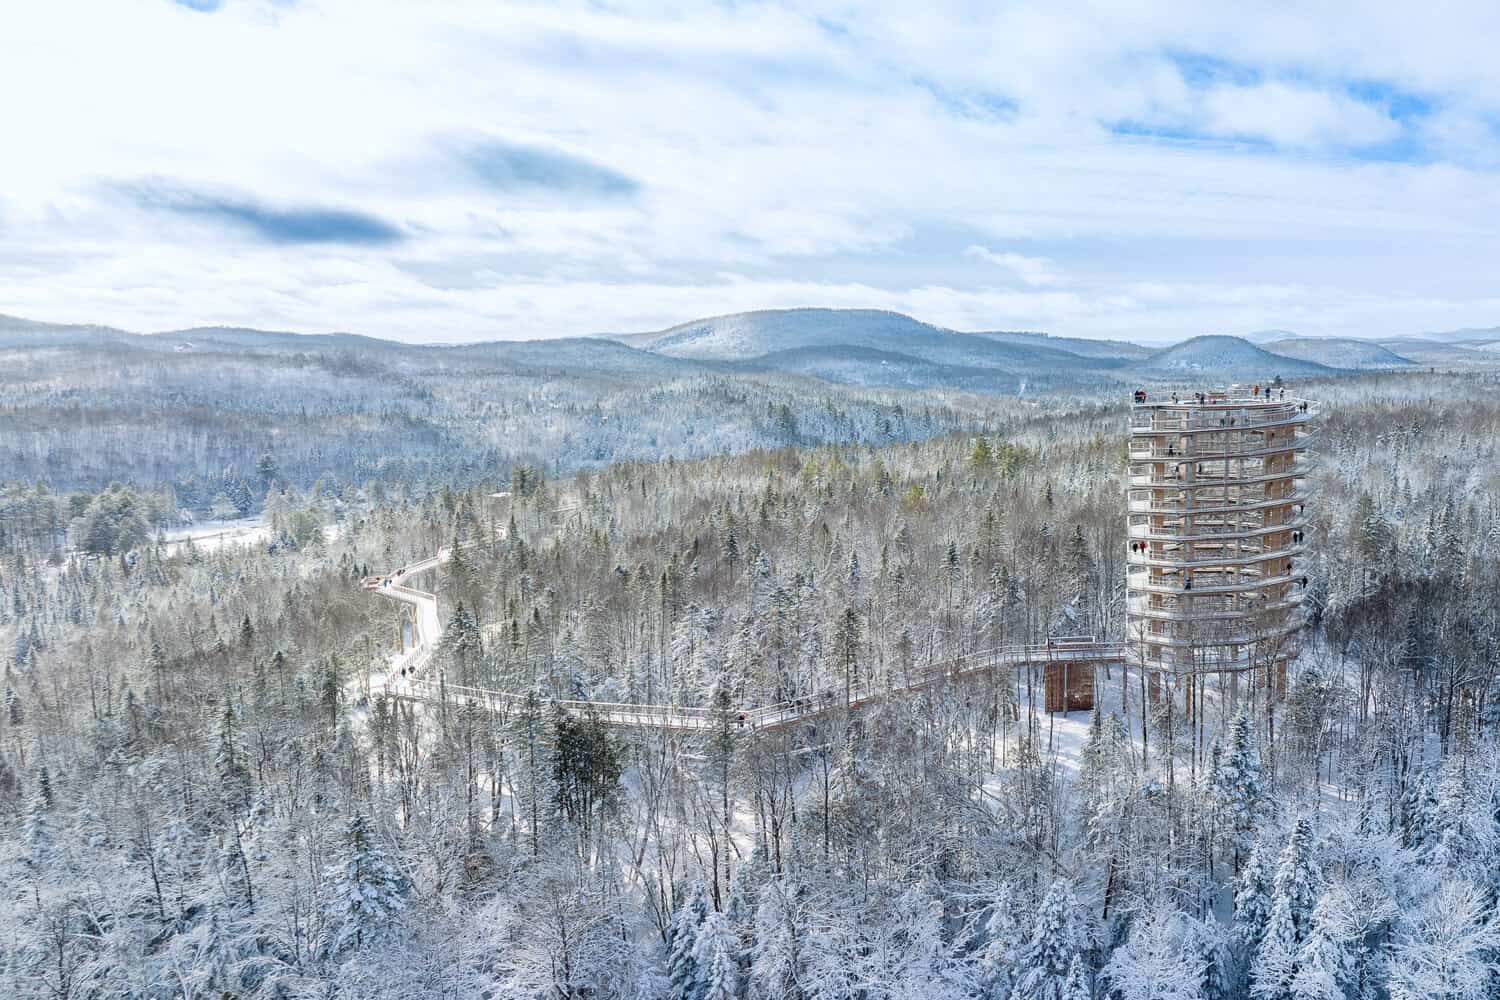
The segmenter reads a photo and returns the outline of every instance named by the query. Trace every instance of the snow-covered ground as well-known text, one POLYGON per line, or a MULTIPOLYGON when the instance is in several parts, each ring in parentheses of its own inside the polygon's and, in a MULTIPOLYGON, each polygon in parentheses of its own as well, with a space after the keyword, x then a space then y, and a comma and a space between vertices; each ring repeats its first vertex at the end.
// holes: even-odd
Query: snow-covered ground
POLYGON ((200 549, 211 550, 226 545, 246 545, 262 542, 270 537, 271 531, 263 516, 258 515, 246 518, 200 522, 167 531, 164 537, 164 543, 169 553, 185 543, 191 542, 200 549))

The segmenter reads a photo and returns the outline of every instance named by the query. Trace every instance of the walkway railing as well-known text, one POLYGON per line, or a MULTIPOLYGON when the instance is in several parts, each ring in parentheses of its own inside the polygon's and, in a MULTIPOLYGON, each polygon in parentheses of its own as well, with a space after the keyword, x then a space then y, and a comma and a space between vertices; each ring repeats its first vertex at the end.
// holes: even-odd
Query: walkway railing
MULTIPOLYGON (((857 709, 894 695, 910 693, 952 681, 965 680, 993 670, 1031 664, 1044 667, 1049 662, 1085 662, 1093 664, 1124 661, 1124 644, 1096 642, 1092 637, 1071 637, 1047 643, 995 647, 911 669, 898 677, 866 680, 848 687, 828 687, 819 693, 763 707, 733 707, 726 716, 712 708, 689 706, 602 702, 582 700, 556 700, 548 703, 574 715, 590 715, 607 724, 624 728, 651 728, 678 731, 709 731, 727 724, 737 729, 775 730, 850 709, 857 709)), ((471 702, 502 712, 512 711, 526 703, 526 694, 420 678, 408 680, 391 694, 427 701, 471 702)))

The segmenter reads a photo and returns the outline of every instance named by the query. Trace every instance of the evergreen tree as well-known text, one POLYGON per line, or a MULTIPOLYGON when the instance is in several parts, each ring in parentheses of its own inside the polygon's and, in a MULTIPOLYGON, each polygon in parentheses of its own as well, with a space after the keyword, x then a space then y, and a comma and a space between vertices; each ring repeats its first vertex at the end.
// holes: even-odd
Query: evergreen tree
POLYGON ((383 932, 405 908, 406 882, 391 865, 378 845, 363 812, 354 812, 345 829, 346 859, 329 877, 328 915, 330 928, 326 948, 328 954, 337 954, 351 947, 358 948, 383 932))
POLYGON ((220 723, 218 746, 215 761, 215 769, 219 784, 220 801, 233 815, 242 815, 249 809, 251 796, 251 776, 239 735, 237 717, 230 703, 226 700, 220 723))
POLYGON ((1241 710, 1231 725, 1227 744, 1217 756, 1217 767, 1211 771, 1211 794, 1215 811, 1225 833, 1225 838, 1234 863, 1234 871, 1238 872, 1241 859, 1249 849, 1255 823, 1258 817, 1262 795, 1260 758, 1254 735, 1253 725, 1246 710, 1241 710))
POLYGON ((1279 861, 1273 887, 1271 911, 1251 969, 1252 995, 1258 1000, 1292 1000, 1291 985, 1298 971, 1299 954, 1311 931, 1317 896, 1317 878, 1312 859, 1312 827, 1306 818, 1298 818, 1279 861))
POLYGON ((1003 1000, 1011 994, 1016 976, 1020 953, 1026 942, 1015 915, 1013 894, 1008 887, 1003 887, 988 908, 983 947, 979 957, 979 983, 981 996, 1003 1000))
POLYGON ((1313 832, 1310 820, 1302 816, 1296 821, 1280 858, 1273 887, 1274 903, 1285 900, 1299 944, 1308 938, 1319 893, 1319 879, 1313 856, 1313 832))
POLYGON ((1070 964, 1067 977, 1061 995, 1062 1000, 1091 1000, 1091 991, 1088 985, 1080 956, 1075 954, 1070 964))
POLYGON ((1255 841, 1237 880, 1234 907, 1234 932, 1237 944, 1247 958, 1253 957, 1260 945, 1271 910, 1271 876, 1262 844, 1255 841))
POLYGON ((700 882, 674 915, 669 929, 667 970, 672 1000, 698 1000, 702 995, 707 971, 700 962, 698 945, 701 931, 708 919, 709 908, 705 886, 700 882))
POLYGON ((55 802, 50 776, 47 768, 43 766, 38 769, 35 787, 31 796, 23 823, 23 834, 26 846, 26 861, 35 874, 39 874, 52 857, 57 844, 57 833, 53 816, 55 802))
POLYGON ((755 927, 756 944, 752 966, 752 976, 758 997, 795 999, 806 996, 805 982, 811 945, 809 919, 805 911, 805 888, 796 876, 790 874, 782 878, 771 880, 763 890, 761 902, 756 912, 755 927))
POLYGON ((1294 1000, 1349 1000, 1354 986, 1354 952, 1355 942, 1351 940, 1345 908, 1349 900, 1340 892, 1327 892, 1319 899, 1314 911, 1311 929, 1296 958, 1297 970, 1292 980, 1290 993, 1294 1000))
POLYGON ((1032 933, 1019 958, 1018 969, 1018 984, 1021 995, 1038 1000, 1060 1000, 1069 969, 1077 956, 1087 948, 1088 942, 1078 903, 1071 886, 1059 878, 1052 883, 1039 908, 1032 933))
POLYGON ((695 962, 701 974, 701 988, 698 994, 703 1000, 735 1000, 739 992, 738 940, 724 913, 712 913, 707 918, 700 930, 695 947, 695 962))

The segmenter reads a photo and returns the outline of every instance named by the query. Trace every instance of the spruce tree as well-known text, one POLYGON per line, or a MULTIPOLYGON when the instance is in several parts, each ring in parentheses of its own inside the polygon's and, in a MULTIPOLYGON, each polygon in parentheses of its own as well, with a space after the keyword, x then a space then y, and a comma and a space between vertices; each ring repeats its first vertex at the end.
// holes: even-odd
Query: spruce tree
POLYGON ((1212 771, 1211 791, 1215 809, 1225 832, 1225 838, 1234 862, 1234 870, 1237 874, 1242 857, 1249 849, 1255 822, 1259 814, 1262 795, 1260 759, 1254 736, 1254 730, 1247 711, 1241 710, 1231 725, 1228 741, 1217 759, 1218 766, 1212 771))
POLYGON ((738 940, 725 915, 721 913, 712 913, 707 918, 699 933, 695 949, 695 959, 701 976, 701 988, 698 995, 704 1000, 736 1000, 739 990, 738 940))
POLYGON ((1296 958, 1297 970, 1292 980, 1290 992, 1294 1000, 1347 1000, 1355 985, 1354 956, 1355 942, 1351 940, 1346 913, 1347 897, 1337 892, 1329 892, 1320 897, 1314 911, 1311 930, 1296 958))
POLYGON ((232 815, 242 815, 249 809, 251 793, 251 777, 239 736, 237 716, 227 698, 221 715, 218 745, 215 762, 215 769, 219 784, 219 799, 232 815))
POLYGON ((1080 918, 1080 908, 1071 886, 1061 879, 1053 882, 1039 907, 1033 931, 1020 957, 1018 971, 1019 987, 1023 995, 1041 1000, 1055 1000, 1060 997, 1071 965, 1088 944, 1085 929, 1080 918))
POLYGON ((325 946, 329 954, 337 954, 348 948, 358 948, 382 932, 405 908, 406 881, 398 874, 374 839, 373 833, 363 813, 355 811, 345 829, 346 859, 330 876, 328 910, 330 933, 325 946))
POLYGON ((1253 957, 1260 945, 1271 910, 1271 876, 1262 844, 1256 841, 1252 846, 1236 884, 1233 925, 1236 943, 1248 960, 1253 957))
POLYGON ((1317 896, 1317 878, 1312 859, 1312 827, 1306 818, 1298 818, 1279 861, 1273 886, 1271 910, 1260 945, 1251 967, 1251 991, 1256 1000, 1292 1000, 1291 985, 1298 971, 1299 953, 1310 935, 1317 896))
POLYGON ((1091 992, 1083 968, 1080 956, 1075 954, 1070 964, 1066 980, 1061 993, 1061 1000, 1091 1000, 1091 992))
POLYGON ((37 876, 53 856, 57 843, 57 832, 53 816, 55 800, 48 768, 41 766, 38 771, 35 785, 23 823, 23 834, 26 847, 26 862, 37 876))
POLYGON ((709 908, 705 886, 700 882, 674 915, 669 930, 667 970, 672 1000, 700 1000, 706 971, 700 963, 698 948, 700 933, 709 916, 709 908))
POLYGON ((764 888, 755 921, 755 948, 752 964, 752 977, 758 996, 791 998, 805 996, 804 982, 807 972, 811 930, 805 908, 805 888, 794 873, 771 881, 764 888))

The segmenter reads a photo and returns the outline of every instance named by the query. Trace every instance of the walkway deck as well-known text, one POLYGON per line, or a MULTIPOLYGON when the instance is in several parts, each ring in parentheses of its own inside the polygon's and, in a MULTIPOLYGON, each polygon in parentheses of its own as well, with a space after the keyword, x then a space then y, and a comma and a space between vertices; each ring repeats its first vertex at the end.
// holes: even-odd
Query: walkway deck
MULTIPOLYGON (((1043 667, 1049 663, 1123 664, 1124 644, 1095 642, 1092 637, 1068 637, 1047 643, 996 647, 938 663, 916 666, 881 684, 862 683, 845 692, 843 688, 777 705, 732 709, 728 722, 739 729, 765 731, 785 729, 847 711, 857 710, 891 697, 982 677, 998 669, 1030 665, 1043 667)), ((363 589, 415 607, 415 645, 395 661, 384 688, 390 697, 426 702, 473 703, 499 713, 510 713, 524 702, 525 694, 451 684, 429 676, 428 666, 443 629, 436 595, 405 585, 408 578, 436 568, 451 559, 451 547, 442 548, 438 553, 381 576, 363 580, 363 589)), ((726 720, 712 709, 685 706, 563 701, 553 703, 574 714, 592 713, 608 725, 623 728, 644 728, 680 732, 706 732, 722 726, 726 720)))

